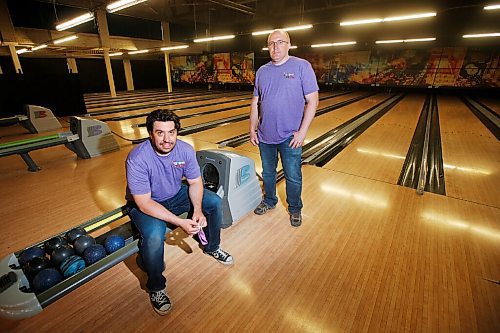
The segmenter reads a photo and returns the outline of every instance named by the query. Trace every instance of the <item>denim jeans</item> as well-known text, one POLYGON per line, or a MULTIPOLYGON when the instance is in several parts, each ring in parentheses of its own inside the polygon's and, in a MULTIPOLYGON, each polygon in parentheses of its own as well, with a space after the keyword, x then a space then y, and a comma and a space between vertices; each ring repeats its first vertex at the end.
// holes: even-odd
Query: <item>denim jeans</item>
MULTIPOLYGON (((144 268, 148 276, 148 280, 146 286, 149 292, 159 291, 165 289, 166 285, 166 280, 163 275, 164 268, 164 246, 165 234, 178 227, 172 224, 143 213, 134 204, 129 214, 140 235, 139 247, 139 251, 144 268)), ((211 252, 218 249, 220 242, 220 231, 222 219, 222 201, 220 197, 212 191, 204 190, 202 205, 202 210, 207 219, 207 226, 203 229, 209 243, 204 248, 204 252, 211 252)), ((159 203, 175 215, 180 215, 187 212, 192 212, 192 205, 188 193, 188 186, 183 184, 176 196, 159 203)))
POLYGON ((293 213, 300 212, 303 206, 301 198, 302 186, 301 159, 302 151, 302 147, 292 149, 289 145, 293 136, 283 142, 278 144, 267 144, 260 142, 259 147, 263 170, 262 176, 263 180, 265 193, 264 198, 264 202, 273 208, 279 202, 276 193, 276 170, 278 162, 278 151, 280 155, 286 182, 286 194, 289 213, 293 213))

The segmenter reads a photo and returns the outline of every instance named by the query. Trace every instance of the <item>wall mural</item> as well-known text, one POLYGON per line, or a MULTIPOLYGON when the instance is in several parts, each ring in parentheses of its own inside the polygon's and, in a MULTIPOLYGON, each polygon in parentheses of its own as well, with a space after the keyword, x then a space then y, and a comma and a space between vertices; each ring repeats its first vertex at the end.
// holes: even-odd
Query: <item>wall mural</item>
MULTIPOLYGON (((500 51, 496 49, 487 49, 456 47, 446 47, 442 48, 391 50, 378 50, 343 52, 328 54, 315 52, 301 55, 312 63, 319 83, 330 84, 397 86, 428 87, 500 87, 500 51)), ((233 52, 229 53, 206 54, 195 56, 171 56, 170 60, 174 82, 198 83, 230 83, 253 84, 255 76, 253 52, 233 52)))

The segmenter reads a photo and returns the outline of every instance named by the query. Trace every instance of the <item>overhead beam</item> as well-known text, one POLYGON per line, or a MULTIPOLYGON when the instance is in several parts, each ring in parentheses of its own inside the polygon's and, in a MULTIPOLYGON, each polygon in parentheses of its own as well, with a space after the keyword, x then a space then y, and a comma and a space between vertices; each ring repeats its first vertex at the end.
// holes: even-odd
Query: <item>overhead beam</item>
POLYGON ((255 15, 255 10, 251 7, 237 3, 227 0, 209 0, 209 2, 217 4, 240 12, 251 15, 255 15))

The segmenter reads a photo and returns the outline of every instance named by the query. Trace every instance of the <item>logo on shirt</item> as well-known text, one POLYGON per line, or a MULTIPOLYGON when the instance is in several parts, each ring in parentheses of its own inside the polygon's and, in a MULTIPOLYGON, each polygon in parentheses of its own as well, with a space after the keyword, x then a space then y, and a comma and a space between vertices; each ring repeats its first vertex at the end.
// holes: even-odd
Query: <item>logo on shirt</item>
POLYGON ((294 73, 289 73, 285 72, 283 73, 285 78, 288 79, 294 79, 295 77, 294 73))
POLYGON ((177 168, 181 168, 185 167, 186 162, 184 161, 174 161, 172 162, 174 167, 177 168))

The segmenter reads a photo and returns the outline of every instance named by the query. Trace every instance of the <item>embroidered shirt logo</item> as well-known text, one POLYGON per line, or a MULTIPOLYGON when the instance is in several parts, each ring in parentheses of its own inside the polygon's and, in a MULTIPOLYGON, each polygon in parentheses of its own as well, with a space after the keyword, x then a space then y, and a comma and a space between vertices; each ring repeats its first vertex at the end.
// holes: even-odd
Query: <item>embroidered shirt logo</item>
POLYGON ((186 162, 184 161, 174 161, 172 162, 174 167, 179 168, 181 168, 185 167, 186 162))
POLYGON ((289 73, 285 72, 283 73, 285 78, 288 79, 294 79, 295 76, 294 73, 289 73))

